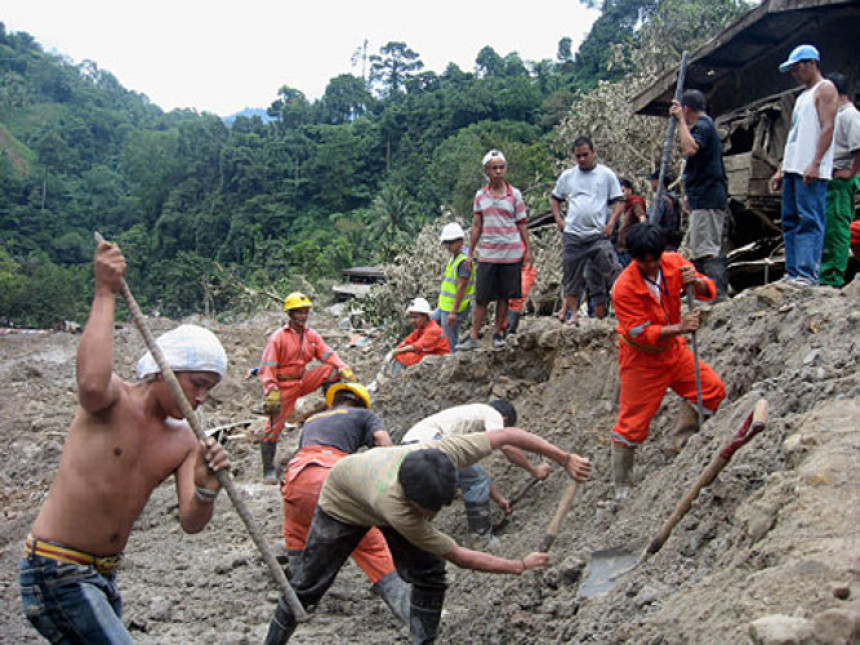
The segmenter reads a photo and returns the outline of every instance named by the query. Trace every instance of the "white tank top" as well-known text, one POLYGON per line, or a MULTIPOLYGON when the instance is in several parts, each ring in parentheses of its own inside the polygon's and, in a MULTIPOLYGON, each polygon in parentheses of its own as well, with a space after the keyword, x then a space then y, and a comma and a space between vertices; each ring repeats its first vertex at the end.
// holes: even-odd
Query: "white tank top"
MULTIPOLYGON (((794 106, 791 127, 785 149, 783 163, 783 172, 796 173, 802 175, 814 158, 821 130, 821 125, 814 99, 814 93, 823 80, 800 94, 794 106)), ((832 143, 820 162, 819 177, 823 180, 830 180, 832 175, 833 147, 832 143)))

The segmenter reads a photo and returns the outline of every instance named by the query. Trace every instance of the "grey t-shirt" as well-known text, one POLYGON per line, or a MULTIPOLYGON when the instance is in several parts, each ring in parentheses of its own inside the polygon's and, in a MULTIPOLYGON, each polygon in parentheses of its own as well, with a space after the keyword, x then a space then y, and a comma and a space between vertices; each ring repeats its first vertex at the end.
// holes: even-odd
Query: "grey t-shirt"
POLYGON ((860 113, 853 104, 849 103, 840 107, 836 115, 833 141, 834 151, 833 169, 851 169, 854 159, 854 152, 860 149, 860 113))
POLYGON ((610 203, 624 197, 618 179, 612 170, 601 164, 597 164, 591 171, 583 171, 578 166, 564 172, 559 178, 552 195, 560 200, 568 199, 568 208, 564 231, 581 240, 595 239, 601 236, 608 221, 610 203))

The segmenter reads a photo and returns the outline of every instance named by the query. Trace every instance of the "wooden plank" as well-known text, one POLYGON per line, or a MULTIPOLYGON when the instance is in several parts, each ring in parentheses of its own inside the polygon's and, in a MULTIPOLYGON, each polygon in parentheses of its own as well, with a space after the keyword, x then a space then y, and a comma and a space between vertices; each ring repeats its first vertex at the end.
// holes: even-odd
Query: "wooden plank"
POLYGON ((751 151, 746 153, 736 154, 724 157, 723 161, 727 173, 743 169, 748 172, 751 165, 752 155, 751 151))

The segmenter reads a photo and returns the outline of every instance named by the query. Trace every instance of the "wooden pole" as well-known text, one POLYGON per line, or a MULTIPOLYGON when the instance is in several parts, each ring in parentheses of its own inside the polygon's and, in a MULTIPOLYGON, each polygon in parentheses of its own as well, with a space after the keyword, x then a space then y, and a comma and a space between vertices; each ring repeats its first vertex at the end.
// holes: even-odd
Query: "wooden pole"
MULTIPOLYGON (((218 481, 227 494, 255 544, 258 548, 273 577, 280 588, 298 623, 307 620, 307 614, 295 594, 268 543, 251 515, 246 503, 234 482, 228 469, 216 472, 218 481)), ((198 439, 205 442, 207 438, 171 367, 167 362, 125 280, 121 281, 121 292, 137 328, 143 337, 146 345, 160 369, 165 382, 173 395, 182 412, 198 439)), ((95 237, 97 244, 105 240, 97 231, 95 237)))

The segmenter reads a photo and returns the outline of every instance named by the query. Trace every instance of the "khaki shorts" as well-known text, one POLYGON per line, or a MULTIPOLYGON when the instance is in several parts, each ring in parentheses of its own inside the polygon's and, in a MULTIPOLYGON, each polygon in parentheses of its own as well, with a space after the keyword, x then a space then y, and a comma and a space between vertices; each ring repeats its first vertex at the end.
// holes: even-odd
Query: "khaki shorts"
POLYGON ((690 249, 692 259, 697 259, 721 255, 722 240, 727 211, 723 209, 693 209, 690 214, 690 219, 687 237, 687 245, 690 249))

